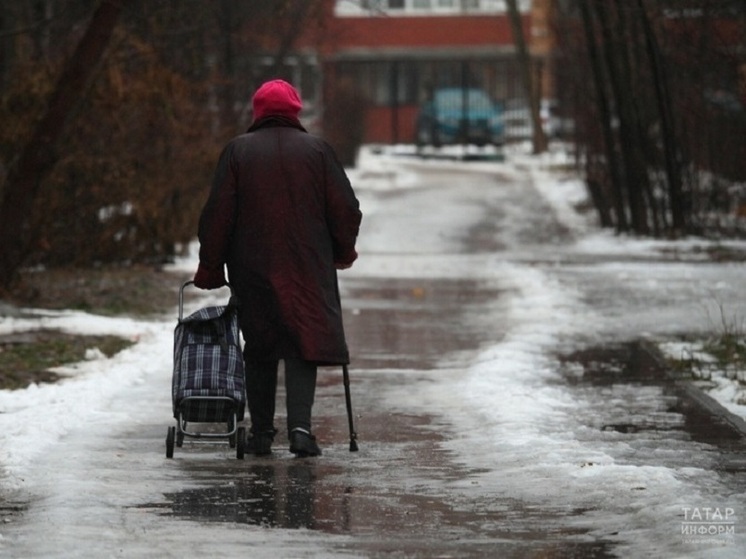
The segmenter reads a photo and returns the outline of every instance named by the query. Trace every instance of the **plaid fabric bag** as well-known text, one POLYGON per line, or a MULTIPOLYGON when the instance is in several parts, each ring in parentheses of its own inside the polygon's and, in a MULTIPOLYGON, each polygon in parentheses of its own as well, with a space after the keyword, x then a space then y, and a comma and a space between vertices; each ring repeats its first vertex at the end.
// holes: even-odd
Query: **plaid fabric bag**
POLYGON ((230 304, 226 306, 206 307, 180 320, 175 328, 174 361, 172 388, 174 418, 178 420, 180 410, 183 420, 191 422, 226 422, 236 410, 238 422, 243 419, 246 400, 243 356, 241 350, 236 306, 230 304), (234 400, 234 404, 224 400, 193 400, 181 403, 185 397, 226 397, 234 400))

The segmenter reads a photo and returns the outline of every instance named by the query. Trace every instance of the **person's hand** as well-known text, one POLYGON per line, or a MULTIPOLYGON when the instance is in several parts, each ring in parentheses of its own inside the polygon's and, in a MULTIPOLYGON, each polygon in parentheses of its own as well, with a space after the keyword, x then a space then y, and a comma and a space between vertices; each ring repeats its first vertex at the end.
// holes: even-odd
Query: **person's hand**
POLYGON ((334 265, 337 270, 343 270, 351 268, 354 262, 358 256, 357 252, 353 249, 351 253, 345 256, 346 258, 335 261, 334 265))
POLYGON ((212 270, 207 268, 200 263, 197 271, 193 279, 195 287, 206 290, 217 289, 227 284, 223 270, 212 270))

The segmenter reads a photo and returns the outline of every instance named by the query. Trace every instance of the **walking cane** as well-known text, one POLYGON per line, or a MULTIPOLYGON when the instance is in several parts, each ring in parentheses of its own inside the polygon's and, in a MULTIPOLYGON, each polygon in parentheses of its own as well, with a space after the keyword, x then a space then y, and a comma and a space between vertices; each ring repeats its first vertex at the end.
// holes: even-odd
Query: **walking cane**
MULTIPOLYGON (((348 364, 343 364, 343 380, 345 395, 345 399, 350 439, 349 451, 354 452, 358 451, 357 439, 357 435, 354 429, 350 386, 348 364)), ((336 294, 341 307, 341 299, 338 281, 335 281, 336 294)))
POLYGON ((350 444, 349 448, 350 452, 354 452, 358 451, 357 439, 357 435, 354 429, 352 409, 348 366, 345 364, 343 367, 343 381, 345 392, 345 397, 348 420, 350 439, 350 444))

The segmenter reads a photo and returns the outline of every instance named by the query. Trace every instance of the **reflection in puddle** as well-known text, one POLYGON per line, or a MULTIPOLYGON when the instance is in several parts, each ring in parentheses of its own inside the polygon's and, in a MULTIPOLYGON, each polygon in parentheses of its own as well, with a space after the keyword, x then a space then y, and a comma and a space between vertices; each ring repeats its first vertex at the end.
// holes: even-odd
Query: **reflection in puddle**
MULTIPOLYGON (((567 557, 604 559, 612 556, 609 542, 589 539, 584 530, 563 526, 559 519, 584 515, 584 510, 569 510, 566 505, 537 507, 523 503, 505 495, 471 495, 448 491, 447 486, 477 476, 480 472, 453 461, 452 453, 442 447, 443 433, 432 425, 433 418, 425 415, 406 415, 394 413, 369 417, 369 432, 359 453, 350 454, 344 449, 332 445, 321 459, 296 459, 280 450, 268 458, 247 457, 245 461, 232 460, 226 450, 224 461, 208 445, 188 448, 183 459, 172 462, 183 476, 193 479, 197 486, 165 494, 165 502, 143 505, 139 508, 171 517, 200 522, 219 522, 258 526, 269 529, 305 529, 328 534, 353 536, 329 545, 357 556, 434 557, 482 558, 567 557)), ((322 422, 318 432, 329 437, 329 426, 322 422)))
POLYGON ((317 499, 315 465, 304 460, 284 459, 277 460, 267 459, 268 464, 251 464, 240 472, 235 480, 215 479, 208 486, 164 494, 168 504, 146 505, 142 508, 159 509, 165 515, 204 521, 227 522, 288 529, 319 529, 319 523, 324 523, 324 514, 317 509, 325 504, 323 500, 317 499))

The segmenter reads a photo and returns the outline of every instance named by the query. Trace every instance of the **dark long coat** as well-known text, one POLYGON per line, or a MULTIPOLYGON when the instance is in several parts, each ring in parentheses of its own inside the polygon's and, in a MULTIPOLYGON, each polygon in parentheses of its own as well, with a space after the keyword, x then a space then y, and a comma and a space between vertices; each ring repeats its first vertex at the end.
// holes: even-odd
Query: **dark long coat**
POLYGON ((355 244, 362 216, 357 198, 343 169, 330 146, 320 138, 310 135, 294 120, 271 116, 254 124, 247 133, 232 140, 223 150, 216 169, 210 194, 199 222, 200 268, 210 276, 222 276, 223 264, 227 265, 228 279, 240 300, 239 320, 245 341, 245 355, 251 359, 301 358, 321 364, 341 364, 350 362, 343 327, 337 281, 337 266, 349 266, 356 258, 355 244))

